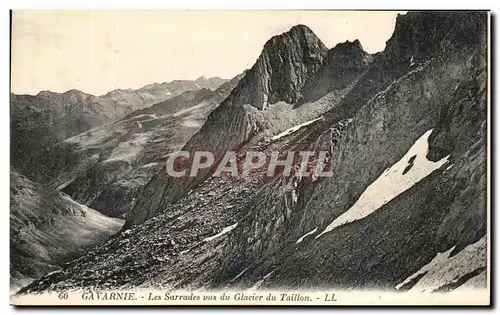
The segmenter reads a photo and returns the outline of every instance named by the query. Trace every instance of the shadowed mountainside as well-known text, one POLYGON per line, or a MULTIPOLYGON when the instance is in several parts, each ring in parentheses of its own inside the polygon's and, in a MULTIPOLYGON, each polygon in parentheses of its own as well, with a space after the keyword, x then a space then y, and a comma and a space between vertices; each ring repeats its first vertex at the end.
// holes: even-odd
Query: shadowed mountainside
POLYGON ((10 263, 11 285, 11 291, 16 291, 36 279, 46 274, 61 269, 63 263, 81 255, 108 238, 119 230, 123 224, 123 220, 106 217, 98 212, 75 202, 66 195, 54 190, 33 182, 25 177, 11 171, 10 198, 11 205, 10 220, 10 247, 11 259, 10 263))

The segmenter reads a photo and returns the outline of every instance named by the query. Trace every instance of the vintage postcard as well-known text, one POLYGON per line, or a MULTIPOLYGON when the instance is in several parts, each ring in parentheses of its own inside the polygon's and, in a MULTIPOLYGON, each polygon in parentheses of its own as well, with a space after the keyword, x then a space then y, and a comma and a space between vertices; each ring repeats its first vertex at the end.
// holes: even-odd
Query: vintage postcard
POLYGON ((432 305, 490 305, 490 57, 490 11, 38 11, 16 10, 11 13, 10 183, 10 304, 15 305, 432 305))

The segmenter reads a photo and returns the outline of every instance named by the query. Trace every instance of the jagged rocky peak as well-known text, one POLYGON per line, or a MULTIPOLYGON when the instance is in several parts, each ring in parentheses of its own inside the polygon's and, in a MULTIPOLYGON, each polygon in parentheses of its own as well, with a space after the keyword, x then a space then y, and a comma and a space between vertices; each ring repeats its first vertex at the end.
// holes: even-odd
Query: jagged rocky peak
POLYGON ((265 44, 263 50, 254 66, 250 69, 238 88, 231 94, 230 99, 233 104, 249 104, 261 110, 279 101, 294 103, 301 99, 303 88, 307 80, 313 77, 322 64, 323 60, 327 56, 328 49, 314 33, 311 29, 304 25, 296 25, 287 32, 273 37, 265 44))
POLYGON ((359 40, 357 39, 352 42, 348 40, 346 42, 337 44, 336 46, 329 50, 328 55, 328 60, 344 60, 348 62, 355 61, 364 61, 369 54, 364 50, 359 40))
POLYGON ((372 58, 372 56, 364 50, 359 40, 357 39, 352 42, 348 40, 346 42, 337 44, 336 46, 329 50, 326 58, 325 65, 329 67, 344 68, 348 68, 350 69, 363 67, 369 64, 372 58))
POLYGON ((352 42, 348 40, 337 45, 328 51, 321 67, 313 78, 307 82, 302 91, 303 97, 296 105, 296 107, 300 106, 304 103, 315 101, 335 90, 339 91, 346 88, 350 84, 368 68, 374 57, 365 51, 364 51, 360 41, 356 39, 352 42))

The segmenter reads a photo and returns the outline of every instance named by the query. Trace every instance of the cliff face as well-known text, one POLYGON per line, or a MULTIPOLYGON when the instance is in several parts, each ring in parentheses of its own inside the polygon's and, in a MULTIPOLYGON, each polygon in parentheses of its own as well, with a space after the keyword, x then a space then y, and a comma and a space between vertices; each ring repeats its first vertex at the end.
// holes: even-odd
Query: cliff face
MULTIPOLYGON (((69 266, 59 274, 48 276, 28 287, 25 291, 59 290, 95 284, 103 288, 152 287, 173 289, 226 288, 321 288, 444 291, 466 286, 486 287, 486 245, 487 79, 487 17, 486 13, 411 12, 399 18, 394 33, 383 52, 376 55, 368 65, 363 65, 366 56, 354 43, 338 47, 337 56, 352 50, 355 59, 347 68, 362 71, 338 101, 332 101, 322 119, 285 136, 261 142, 259 128, 265 128, 262 117, 283 105, 278 102, 261 110, 252 105, 242 106, 230 102, 241 90, 241 85, 212 113, 202 129, 186 144, 185 149, 197 148, 201 143, 221 151, 228 149, 269 151, 328 150, 333 177, 315 178, 295 176, 284 178, 255 177, 230 181, 212 177, 199 179, 197 185, 172 182, 161 171, 147 184, 126 225, 127 230, 69 266)), ((297 105, 294 110, 322 105, 319 101, 297 105)))
POLYGON ((296 103, 302 96, 302 90, 307 80, 315 75, 327 53, 327 49, 317 36, 305 25, 297 25, 288 32, 271 38, 265 45, 262 52, 254 66, 250 69, 238 88, 232 93, 228 101, 234 105, 249 104, 261 110, 279 101, 290 103, 296 103))

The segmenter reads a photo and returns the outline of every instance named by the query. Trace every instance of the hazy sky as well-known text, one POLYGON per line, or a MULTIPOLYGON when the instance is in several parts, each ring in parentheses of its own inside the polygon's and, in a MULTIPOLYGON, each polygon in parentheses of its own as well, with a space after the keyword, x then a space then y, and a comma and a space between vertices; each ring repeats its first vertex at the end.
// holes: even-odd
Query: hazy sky
POLYGON ((372 53, 383 50, 393 31, 397 12, 300 11, 14 11, 12 24, 12 92, 17 93, 35 94, 42 90, 62 92, 72 89, 78 89, 98 96, 116 88, 138 88, 150 83, 170 81, 176 79, 195 79, 200 76, 215 76, 230 78, 253 65, 266 41, 271 37, 289 30, 292 26, 300 23, 309 26, 327 47, 331 48, 341 41, 359 39, 365 50, 372 53))

